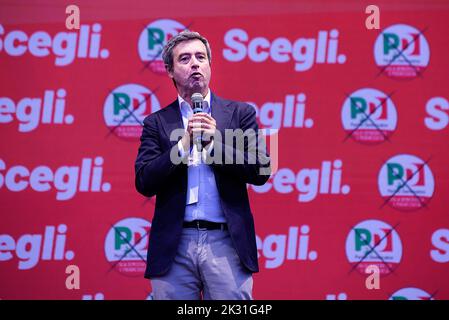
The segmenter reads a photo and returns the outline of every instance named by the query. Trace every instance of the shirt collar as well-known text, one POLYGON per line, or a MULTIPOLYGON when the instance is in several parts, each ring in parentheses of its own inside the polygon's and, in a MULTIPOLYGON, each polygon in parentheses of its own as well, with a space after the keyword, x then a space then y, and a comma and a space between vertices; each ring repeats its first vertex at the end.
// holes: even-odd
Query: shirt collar
MULTIPOLYGON (((182 115, 185 116, 189 115, 192 113, 192 109, 188 102, 186 101, 178 94, 178 101, 181 111, 182 115)), ((204 100, 206 102, 208 107, 206 111, 205 109, 205 112, 210 113, 211 109, 211 93, 209 88, 208 91, 208 92, 204 100)))

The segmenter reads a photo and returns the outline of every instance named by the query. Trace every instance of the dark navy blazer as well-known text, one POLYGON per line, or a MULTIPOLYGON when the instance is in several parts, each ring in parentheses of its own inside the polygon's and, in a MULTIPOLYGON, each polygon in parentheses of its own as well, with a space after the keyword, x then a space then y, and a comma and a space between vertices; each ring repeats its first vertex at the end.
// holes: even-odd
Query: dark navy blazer
MULTIPOLYGON (((145 196, 150 197, 156 195, 156 205, 150 233, 145 278, 162 275, 168 271, 176 254, 180 238, 186 205, 187 183, 187 165, 183 163, 175 164, 170 160, 170 153, 172 148, 177 148, 177 141, 170 141, 170 135, 173 130, 183 127, 182 117, 179 106, 178 99, 168 106, 150 115, 144 119, 144 125, 137 157, 135 164, 135 183, 137 191, 145 196)), ((214 152, 223 151, 223 162, 210 164, 213 169, 222 207, 226 218, 231 238, 242 264, 251 272, 259 272, 254 223, 247 192, 246 184, 263 185, 269 178, 269 174, 260 175, 259 168, 270 170, 269 156, 267 152, 263 152, 264 160, 257 156, 257 161, 248 163, 246 155, 244 164, 225 164, 224 154, 226 150, 236 153, 235 145, 228 145, 214 140, 214 152)), ((225 129, 253 129, 256 133, 258 129, 255 111, 253 107, 245 103, 222 99, 212 94, 211 99, 211 113, 224 140, 225 134, 225 129)), ((245 143, 245 150, 249 145, 245 143)))

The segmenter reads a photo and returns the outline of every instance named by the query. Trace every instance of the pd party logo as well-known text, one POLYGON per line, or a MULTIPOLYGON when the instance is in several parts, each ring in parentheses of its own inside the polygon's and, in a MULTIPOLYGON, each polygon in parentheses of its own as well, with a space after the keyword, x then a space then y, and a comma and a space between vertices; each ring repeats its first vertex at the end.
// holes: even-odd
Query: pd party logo
POLYGON ((377 37, 374 48, 374 55, 377 66, 381 68, 381 73, 385 72, 390 77, 400 79, 413 78, 420 75, 423 70, 428 66, 430 57, 430 51, 428 42, 421 31, 411 26, 403 24, 396 24, 387 28, 377 37))
POLYGON ((106 259, 111 263, 111 267, 126 276, 142 276, 145 270, 146 264, 146 257, 148 246, 148 238, 151 226, 151 223, 141 218, 126 218, 113 225, 107 234, 105 241, 105 251, 106 259))
POLYGON ((366 220, 356 225, 349 233, 346 240, 346 252, 347 258, 352 266, 352 270, 357 269, 361 274, 366 275, 365 270, 370 265, 376 265, 379 269, 381 275, 388 275, 396 269, 401 260, 402 254, 402 244, 399 236, 395 229, 385 222, 378 220, 366 220))
POLYGON ((417 288, 410 287, 408 288, 404 288, 399 290, 392 294, 389 300, 434 300, 433 296, 421 289, 417 288))
POLYGON ((405 154, 392 157, 383 165, 379 173, 378 182, 379 192, 385 201, 384 205, 387 204, 396 209, 403 210, 414 210, 419 209, 427 205, 434 193, 434 178, 430 167, 421 159, 412 155, 405 154))
POLYGON ((141 60, 148 63, 150 70, 157 74, 165 75, 166 73, 165 67, 162 58, 162 51, 164 46, 171 38, 187 28, 177 21, 169 19, 159 19, 147 25, 140 35, 138 45, 138 50, 141 60))
POLYGON ((138 139, 142 132, 143 120, 151 113, 158 111, 160 108, 160 104, 157 98, 151 90, 138 84, 126 84, 118 87, 111 92, 107 97, 104 104, 103 112, 105 122, 109 129, 118 136, 125 139, 138 139))
POLYGON ((384 142, 395 131, 397 124, 397 115, 396 108, 390 97, 381 91, 370 88, 363 88, 352 93, 345 101, 342 109, 341 116, 343 127, 348 136, 359 142, 370 144, 384 142))

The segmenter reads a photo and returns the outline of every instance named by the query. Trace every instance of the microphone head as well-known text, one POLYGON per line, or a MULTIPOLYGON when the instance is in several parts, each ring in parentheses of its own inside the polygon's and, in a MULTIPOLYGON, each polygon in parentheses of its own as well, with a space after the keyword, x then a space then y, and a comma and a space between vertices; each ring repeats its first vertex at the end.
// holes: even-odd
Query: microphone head
POLYGON ((193 113, 196 114, 194 113, 202 112, 203 110, 202 106, 204 98, 203 97, 201 93, 193 93, 191 97, 193 113))
POLYGON ((193 104, 198 103, 202 103, 204 99, 201 93, 193 93, 191 97, 192 102, 193 104))

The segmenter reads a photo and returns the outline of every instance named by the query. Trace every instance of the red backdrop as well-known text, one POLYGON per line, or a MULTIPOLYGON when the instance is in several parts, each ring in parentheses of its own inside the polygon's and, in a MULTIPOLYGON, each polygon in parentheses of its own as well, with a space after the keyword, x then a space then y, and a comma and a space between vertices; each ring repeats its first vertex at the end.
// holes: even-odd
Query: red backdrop
POLYGON ((255 276, 254 297, 260 299, 449 299, 449 168, 448 36, 449 4, 445 1, 380 1, 380 30, 365 27, 367 2, 359 1, 286 1, 235 2, 232 6, 226 1, 165 2, 131 1, 77 1, 80 10, 81 30, 66 30, 65 1, 0 2, 0 200, 0 299, 151 299, 151 285, 143 277, 144 260, 155 200, 143 198, 134 189, 134 165, 143 118, 174 100, 177 92, 163 70, 160 58, 161 44, 185 27, 200 32, 209 39, 212 49, 212 91, 221 97, 253 103, 261 128, 272 128, 270 141, 278 140, 278 148, 270 148, 278 168, 264 187, 248 186, 255 219, 261 272, 255 276), (68 265, 78 266, 80 289, 67 289, 68 265), (367 280, 378 288, 368 289, 367 280))

